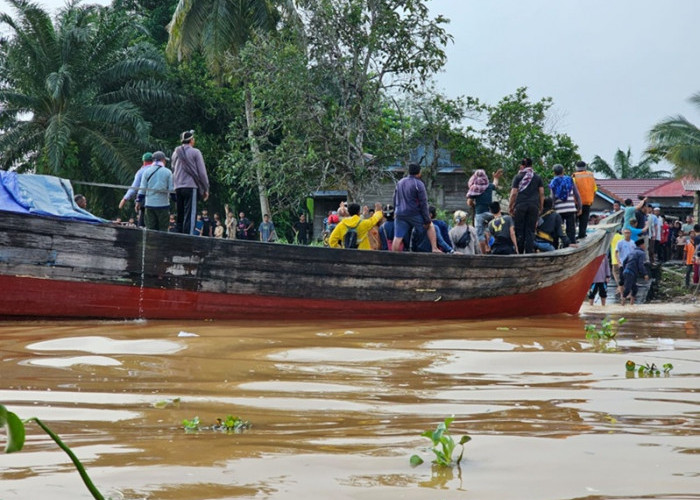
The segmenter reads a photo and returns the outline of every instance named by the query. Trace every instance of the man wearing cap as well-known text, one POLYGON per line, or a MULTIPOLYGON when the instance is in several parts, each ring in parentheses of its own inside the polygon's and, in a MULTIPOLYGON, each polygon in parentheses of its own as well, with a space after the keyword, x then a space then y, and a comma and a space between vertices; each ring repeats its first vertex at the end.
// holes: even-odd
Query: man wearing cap
POLYGON ((172 172, 165 166, 165 162, 168 160, 163 152, 157 151, 152 155, 153 163, 150 167, 145 169, 141 177, 141 182, 137 200, 137 207, 143 205, 145 208, 145 220, 147 229, 167 232, 169 228, 170 202, 170 193, 174 189, 172 172))
MULTIPOLYGON (((141 182, 141 177, 144 170, 151 166, 153 161, 151 152, 145 152, 142 157, 142 165, 136 173, 131 186, 122 199, 119 204, 119 208, 122 209, 127 201, 135 198, 139 189, 141 182)), ((138 215, 138 226, 142 227, 145 226, 143 205, 141 205, 141 210, 137 209, 138 215)))
POLYGON ((174 183, 177 199, 177 231, 186 234, 194 234, 198 196, 205 202, 209 196, 209 183, 204 161, 200 150, 194 147, 195 141, 193 129, 181 133, 181 145, 174 150, 172 157, 172 162, 174 173, 174 183))
POLYGON ((578 239, 586 238, 587 227, 590 216, 590 210, 593 203, 595 194, 597 187, 593 173, 587 170, 587 163, 579 160, 576 164, 576 171, 573 175, 573 179, 581 199, 581 209, 578 218, 578 239))

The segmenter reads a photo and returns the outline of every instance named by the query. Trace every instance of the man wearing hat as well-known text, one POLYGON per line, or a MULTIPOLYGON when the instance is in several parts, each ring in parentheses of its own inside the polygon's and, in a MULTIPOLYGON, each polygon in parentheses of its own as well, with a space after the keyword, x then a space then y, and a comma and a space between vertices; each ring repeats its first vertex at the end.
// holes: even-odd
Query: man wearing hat
MULTIPOLYGON (((141 182, 141 178, 143 171, 151 165, 153 161, 151 152, 145 152, 142 157, 142 165, 136 173, 131 186, 122 199, 119 204, 119 208, 122 209, 127 201, 135 198, 141 182)), ((143 228, 145 224, 144 219, 144 213, 143 206, 141 206, 141 210, 137 209, 138 215, 137 225, 143 228)))
POLYGON ((205 201, 209 198, 209 183, 205 164, 200 150, 194 147, 195 141, 193 129, 181 133, 181 145, 174 150, 172 157, 172 163, 174 172, 174 184, 177 200, 177 222, 176 231, 185 234, 194 234, 198 197, 205 201))
POLYGON ((572 176, 581 200, 581 210, 578 219, 578 240, 586 237, 587 228, 590 215, 591 206, 593 203, 595 194, 597 187, 593 173, 587 170, 587 164, 583 161, 577 161, 575 167, 576 171, 572 176))
POLYGON ((150 167, 145 169, 141 177, 141 182, 137 200, 137 206, 145 206, 145 220, 147 229, 167 232, 169 227, 170 203, 170 192, 174 190, 172 172, 164 165, 168 159, 163 152, 157 151, 152 155, 153 163, 150 167))

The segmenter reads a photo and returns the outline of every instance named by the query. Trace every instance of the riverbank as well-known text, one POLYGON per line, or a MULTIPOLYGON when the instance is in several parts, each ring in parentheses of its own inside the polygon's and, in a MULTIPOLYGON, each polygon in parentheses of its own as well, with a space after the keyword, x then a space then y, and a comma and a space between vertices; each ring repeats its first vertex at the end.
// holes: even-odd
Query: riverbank
POLYGON ((609 301, 604 307, 600 303, 600 299, 596 299, 596 303, 592 307, 586 299, 578 313, 583 314, 611 314, 622 315, 631 313, 666 316, 700 316, 700 297, 697 286, 685 287, 685 265, 678 262, 669 262, 662 266, 660 272, 660 281, 655 291, 655 298, 649 302, 632 305, 620 305, 616 298, 610 296, 614 289, 614 284, 609 287, 609 301))
POLYGON ((579 314, 600 314, 623 315, 635 314, 646 315, 696 317, 694 316, 700 316, 700 303, 696 302, 692 303, 670 302, 658 302, 630 305, 628 304, 623 306, 618 303, 609 304, 602 306, 599 302, 591 306, 586 300, 582 305, 579 314))

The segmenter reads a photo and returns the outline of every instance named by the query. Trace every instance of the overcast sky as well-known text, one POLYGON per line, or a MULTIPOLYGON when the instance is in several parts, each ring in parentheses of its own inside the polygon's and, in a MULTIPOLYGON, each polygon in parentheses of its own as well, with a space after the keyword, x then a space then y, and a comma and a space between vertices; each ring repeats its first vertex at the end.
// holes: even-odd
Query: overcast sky
POLYGON ((693 123, 700 124, 700 112, 686 100, 700 89, 700 65, 697 58, 700 45, 700 0, 433 0, 429 4, 433 13, 441 13, 452 21, 447 29, 454 36, 454 43, 447 47, 448 61, 444 72, 437 76, 438 87, 450 96, 470 95, 492 104, 525 85, 533 101, 548 96, 553 98, 555 111, 558 117, 557 128, 571 136, 586 162, 599 155, 610 163, 616 150, 631 147, 633 160, 637 161, 646 146, 646 134, 654 124, 670 115, 682 114, 693 123))
MULTIPOLYGON (((700 0, 432 0, 427 2, 434 14, 442 14, 451 20, 448 30, 454 37, 454 43, 447 46, 448 61, 444 71, 436 77, 439 89, 452 97, 470 95, 492 104, 525 85, 532 100, 553 97, 555 124, 558 131, 568 133, 579 146, 584 159, 589 162, 596 153, 611 163, 615 150, 631 148, 635 162, 645 148, 647 131, 658 121, 670 115, 682 114, 693 123, 700 124, 700 113, 686 100, 700 89, 700 69, 697 52, 700 47, 700 0)), ((61 0, 38 1, 52 11, 66 3, 61 0)), ((8 11, 8 4, 0 0, 0 10, 8 11)), ((99 0, 91 3, 108 4, 109 0, 99 0)))

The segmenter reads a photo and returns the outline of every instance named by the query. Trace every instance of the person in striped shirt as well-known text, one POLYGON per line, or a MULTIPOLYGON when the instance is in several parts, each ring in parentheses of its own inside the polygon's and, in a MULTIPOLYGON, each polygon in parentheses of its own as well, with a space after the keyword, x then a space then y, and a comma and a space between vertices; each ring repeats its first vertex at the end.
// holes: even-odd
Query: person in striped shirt
POLYGON ((560 214, 566 226, 566 234, 571 244, 576 243, 576 218, 581 212, 581 199, 577 188, 571 177, 564 174, 564 167, 560 164, 556 164, 553 168, 554 177, 549 185, 554 205, 554 210, 560 214))

